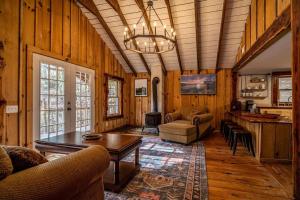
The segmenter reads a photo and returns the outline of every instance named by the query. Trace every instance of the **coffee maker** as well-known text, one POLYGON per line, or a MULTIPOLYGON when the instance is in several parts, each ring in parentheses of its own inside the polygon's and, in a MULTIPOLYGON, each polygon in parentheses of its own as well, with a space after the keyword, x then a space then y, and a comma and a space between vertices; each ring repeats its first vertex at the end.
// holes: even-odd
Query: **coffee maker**
POLYGON ((246 100, 246 111, 249 112, 253 112, 254 101, 252 100, 246 100))

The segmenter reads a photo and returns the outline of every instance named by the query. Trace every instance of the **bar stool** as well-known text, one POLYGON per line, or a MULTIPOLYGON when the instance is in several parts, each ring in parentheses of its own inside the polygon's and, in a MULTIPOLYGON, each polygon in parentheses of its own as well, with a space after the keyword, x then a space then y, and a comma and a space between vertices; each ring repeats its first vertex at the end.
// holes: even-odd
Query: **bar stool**
POLYGON ((224 135, 226 142, 227 142, 229 135, 229 127, 227 126, 235 125, 237 124, 231 121, 226 121, 225 123, 224 121, 223 130, 224 135))
POLYGON ((221 124, 220 129, 221 133, 225 134, 224 133, 224 129, 225 123, 234 123, 230 120, 224 119, 222 121, 221 119, 221 124))
POLYGON ((233 137, 232 130, 237 129, 243 129, 242 127, 237 124, 233 123, 235 124, 226 124, 225 127, 225 139, 229 146, 232 147, 233 137))
POLYGON ((252 137, 251 133, 244 129, 233 129, 232 132, 233 136, 233 140, 232 145, 233 154, 234 156, 237 148, 237 143, 239 139, 248 150, 249 153, 250 151, 255 158, 255 154, 252 141, 252 137))

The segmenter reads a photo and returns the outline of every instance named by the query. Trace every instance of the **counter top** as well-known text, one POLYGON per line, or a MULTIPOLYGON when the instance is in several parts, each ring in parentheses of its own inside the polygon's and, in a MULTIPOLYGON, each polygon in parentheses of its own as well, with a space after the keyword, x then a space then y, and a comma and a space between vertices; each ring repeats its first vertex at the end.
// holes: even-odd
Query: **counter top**
POLYGON ((269 106, 271 107, 265 106, 257 106, 257 108, 262 109, 285 109, 290 110, 293 108, 290 106, 285 106, 287 107, 281 106, 269 106))
POLYGON ((229 114, 233 116, 241 119, 244 120, 248 121, 252 123, 286 123, 291 124, 292 122, 293 121, 284 117, 280 117, 276 119, 272 119, 256 117, 252 117, 243 115, 243 113, 246 114, 250 114, 246 112, 229 112, 229 114))

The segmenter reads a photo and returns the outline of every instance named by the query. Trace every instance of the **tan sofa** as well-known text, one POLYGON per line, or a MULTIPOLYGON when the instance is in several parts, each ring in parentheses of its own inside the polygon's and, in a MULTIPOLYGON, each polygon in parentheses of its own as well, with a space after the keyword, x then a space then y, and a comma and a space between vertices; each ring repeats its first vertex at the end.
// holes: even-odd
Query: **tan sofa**
POLYGON ((211 124, 211 120, 213 119, 213 115, 208 112, 207 106, 196 107, 185 107, 178 111, 172 113, 168 113, 165 117, 165 124, 159 126, 160 132, 160 138, 164 140, 172 141, 187 144, 201 137, 210 130, 211 124))
POLYGON ((62 158, 39 165, 11 175, 0 181, 0 200, 50 200, 60 199, 67 200, 71 199, 80 200, 87 200, 91 199, 96 200, 104 200, 103 172, 108 168, 110 160, 109 154, 106 149, 100 146, 93 146, 88 148, 71 154, 62 158))

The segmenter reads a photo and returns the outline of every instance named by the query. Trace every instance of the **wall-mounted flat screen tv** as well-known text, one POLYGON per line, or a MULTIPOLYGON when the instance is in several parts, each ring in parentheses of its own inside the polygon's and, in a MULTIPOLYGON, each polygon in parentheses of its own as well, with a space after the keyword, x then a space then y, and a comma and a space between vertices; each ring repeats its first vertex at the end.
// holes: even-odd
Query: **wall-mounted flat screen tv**
POLYGON ((180 82, 181 84, 181 94, 185 95, 190 94, 196 95, 194 94, 203 95, 215 95, 216 93, 216 74, 197 74, 195 75, 182 75, 181 78, 180 82))

